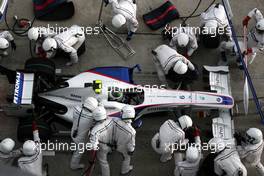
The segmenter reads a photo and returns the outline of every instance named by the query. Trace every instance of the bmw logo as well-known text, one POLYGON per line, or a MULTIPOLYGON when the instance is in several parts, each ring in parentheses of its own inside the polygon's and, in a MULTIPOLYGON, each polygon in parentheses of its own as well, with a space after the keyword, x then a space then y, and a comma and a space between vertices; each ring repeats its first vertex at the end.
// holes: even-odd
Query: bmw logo
POLYGON ((180 99, 185 99, 185 96, 181 95, 183 96, 180 96, 180 99))

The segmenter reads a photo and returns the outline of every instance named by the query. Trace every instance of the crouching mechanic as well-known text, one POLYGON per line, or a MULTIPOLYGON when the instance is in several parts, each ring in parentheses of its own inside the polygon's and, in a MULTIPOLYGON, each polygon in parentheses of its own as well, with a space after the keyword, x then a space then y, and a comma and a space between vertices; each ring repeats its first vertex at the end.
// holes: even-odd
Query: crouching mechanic
POLYGON ((43 27, 33 27, 29 29, 28 33, 28 37, 30 41, 34 41, 35 43, 35 53, 40 57, 45 58, 46 56, 46 52, 43 50, 42 45, 43 41, 47 38, 49 37, 53 37, 57 34, 54 31, 49 28, 43 27))
POLYGON ((264 174, 264 168, 261 162, 261 157, 263 150, 264 143, 263 142, 263 136, 262 131, 256 128, 251 128, 247 130, 243 141, 237 141, 238 143, 237 149, 241 159, 245 166, 249 166, 254 167, 257 171, 259 175, 259 176, 263 176, 264 174))
POLYGON ((43 155, 42 154, 40 141, 39 134, 37 126, 35 122, 34 121, 32 126, 33 128, 33 136, 34 142, 33 140, 29 140, 24 143, 23 146, 22 151, 24 155, 23 157, 19 158, 18 162, 18 166, 24 171, 36 176, 42 176, 46 175, 42 168, 43 155))
POLYGON ((21 149, 13 150, 15 146, 15 141, 10 138, 6 138, 0 142, 0 163, 10 165, 12 165, 15 158, 19 157, 22 153, 22 151, 21 149))
POLYGON ((193 54, 196 49, 197 51, 198 46, 196 37, 192 27, 181 27, 177 30, 176 34, 173 35, 173 37, 170 42, 170 46, 175 49, 179 53, 181 53, 180 50, 185 50, 183 55, 187 58, 189 59, 192 54, 193 54))
MULTIPOLYGON (((243 67, 241 62, 240 61, 238 50, 234 41, 225 41, 221 42, 220 46, 221 60, 219 60, 218 65, 222 65, 224 66, 228 65, 228 63, 232 60, 227 58, 229 57, 234 58, 235 56, 235 59, 240 69, 244 68, 243 67)), ((243 42, 242 41, 238 41, 239 46, 242 53, 246 54, 246 50, 245 52, 246 47, 245 47, 243 42)))
POLYGON ((154 50, 152 52, 158 60, 159 61, 163 71, 165 74, 167 79, 169 79, 175 82, 182 82, 184 86, 186 84, 190 84, 193 80, 197 80, 199 75, 199 73, 196 67, 187 59, 182 55, 180 54, 175 50, 166 45, 161 45, 154 50))
POLYGON ((201 154, 197 148, 193 146, 189 146, 186 152, 185 160, 180 162, 175 163, 176 165, 176 167, 174 171, 174 176, 196 176, 199 169, 199 166, 201 158, 201 154))
MULTIPOLYGON (((220 176, 224 175, 229 176, 247 176, 247 171, 245 167, 241 161, 239 157, 239 155, 235 147, 229 146, 220 138, 214 138, 209 141, 210 150, 216 154, 214 160, 213 164, 214 169, 214 173, 210 174, 211 175, 215 175, 220 176)), ((208 169, 208 165, 206 169, 208 169)), ((202 175, 205 176, 207 175, 202 175)))
POLYGON ((7 56, 8 54, 8 49, 11 43, 11 46, 12 50, 16 50, 16 43, 14 42, 14 38, 10 32, 8 31, 2 31, 4 32, 0 32, 0 55, 3 56, 7 56))
POLYGON ((137 9, 136 0, 103 0, 107 3, 106 4, 110 3, 112 6, 113 11, 115 15, 114 16, 112 19, 112 25, 117 28, 119 28, 123 26, 125 24, 127 24, 128 34, 126 40, 128 41, 132 39, 132 37, 137 30, 138 28, 138 21, 136 17, 136 13, 137 9))
POLYGON ((133 119, 135 115, 134 109, 130 107, 124 107, 122 111, 122 120, 116 118, 112 119, 105 119, 107 118, 105 109, 102 107, 98 107, 94 112, 94 117, 97 123, 91 132, 90 140, 96 150, 99 146, 99 151, 97 152, 97 156, 99 163, 101 167, 102 176, 110 176, 110 168, 107 159, 107 154, 113 150, 116 150, 122 154, 124 158, 121 169, 121 174, 126 174, 130 172, 133 168, 130 164, 130 158, 134 151, 135 147, 135 131, 131 125, 131 119, 133 119))
POLYGON ((92 115, 92 111, 96 109, 98 105, 98 101, 94 98, 92 97, 88 97, 84 102, 82 106, 77 106, 74 108, 73 119, 73 125, 71 131, 71 135, 72 139, 77 146, 77 150, 78 148, 79 150, 74 151, 71 159, 71 163, 70 165, 71 169, 75 170, 77 169, 81 169, 85 167, 85 165, 80 163, 81 158, 84 151, 80 151, 80 145, 85 145, 88 140, 88 134, 94 124, 94 120, 92 115))
POLYGON ((42 45, 42 47, 46 53, 46 58, 51 58, 55 56, 58 49, 62 51, 68 56, 70 57, 71 61, 66 63, 67 67, 77 63, 78 61, 78 55, 81 55, 85 50, 85 34, 83 30, 84 29, 79 26, 75 25, 72 25, 68 30, 54 36, 53 38, 49 37, 45 39, 42 45))
POLYGON ((219 45, 221 40, 221 36, 225 35, 230 42, 232 39, 232 34, 227 17, 225 11, 224 6, 218 3, 219 4, 214 4, 205 12, 201 14, 201 22, 202 36, 202 40, 205 46, 209 48, 217 48, 219 45))
POLYGON ((250 54, 251 56, 253 61, 257 54, 257 52, 263 52, 264 50, 264 19, 262 13, 256 8, 254 9, 248 13, 248 15, 244 18, 243 22, 243 26, 245 26, 247 27, 250 20, 253 17, 256 22, 256 23, 255 27, 251 29, 248 35, 248 40, 247 45, 248 43, 247 50, 247 54, 250 54))
POLYGON ((182 155, 181 150, 176 152, 172 149, 176 144, 176 148, 178 148, 182 145, 186 145, 189 141, 185 138, 185 134, 184 130, 185 130, 193 125, 192 120, 189 116, 186 115, 182 116, 178 119, 178 123, 172 120, 168 120, 164 122, 160 128, 158 133, 156 133, 152 139, 151 145, 155 152, 159 154, 161 154, 160 161, 164 163, 172 159, 173 153, 174 153, 175 163, 182 161, 183 156, 182 155))
POLYGON ((89 138, 94 150, 97 150, 97 158, 101 168, 102 176, 110 176, 110 168, 107 159, 107 154, 112 151, 111 147, 113 130, 114 126, 114 122, 111 118, 107 118, 107 114, 105 108, 102 106, 98 106, 93 112, 93 117, 96 122, 95 126, 92 129, 89 138))

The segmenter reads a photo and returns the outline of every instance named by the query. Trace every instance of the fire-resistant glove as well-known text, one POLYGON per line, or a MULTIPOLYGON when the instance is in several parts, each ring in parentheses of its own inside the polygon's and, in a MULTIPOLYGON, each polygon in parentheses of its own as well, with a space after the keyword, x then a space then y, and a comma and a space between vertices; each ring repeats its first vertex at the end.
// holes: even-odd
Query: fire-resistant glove
POLYGON ((251 18, 252 17, 246 16, 243 21, 243 26, 246 26, 247 27, 249 22, 251 18))

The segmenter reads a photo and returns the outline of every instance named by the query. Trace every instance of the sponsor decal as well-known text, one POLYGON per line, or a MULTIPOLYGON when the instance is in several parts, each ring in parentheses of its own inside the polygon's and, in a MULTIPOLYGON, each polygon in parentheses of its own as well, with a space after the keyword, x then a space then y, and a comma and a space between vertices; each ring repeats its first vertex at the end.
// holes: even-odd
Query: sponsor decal
POLYGON ((221 102, 222 99, 221 98, 217 98, 216 102, 217 100, 217 102, 221 102))
POLYGON ((100 80, 97 80, 93 81, 93 88, 96 94, 101 94, 102 92, 102 81, 100 80))
POLYGON ((83 97, 75 94, 70 94, 70 96, 76 98, 81 99, 83 97))
POLYGON ((221 126, 219 128, 219 133, 221 136, 222 137, 226 136, 224 134, 224 128, 225 127, 221 126))
POLYGON ((13 101, 14 103, 19 105, 20 104, 21 104, 23 89, 23 83, 24 77, 23 73, 17 72, 16 79, 15 88, 14 95, 14 99, 13 101))
POLYGON ((155 112, 160 111, 169 110, 169 108, 167 107, 151 107, 146 109, 148 110, 146 111, 151 112, 155 112))
POLYGON ((199 100, 205 100, 205 97, 203 96, 198 97, 201 99, 199 100))
POLYGON ((185 96, 183 95, 179 97, 181 98, 179 99, 185 99, 185 96))

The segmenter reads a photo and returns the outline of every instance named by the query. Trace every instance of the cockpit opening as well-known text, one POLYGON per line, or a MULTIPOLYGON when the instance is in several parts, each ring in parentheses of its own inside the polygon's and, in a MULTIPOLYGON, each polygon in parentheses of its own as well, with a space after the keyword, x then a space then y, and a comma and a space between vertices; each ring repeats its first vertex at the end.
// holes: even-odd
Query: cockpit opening
POLYGON ((134 87, 132 88, 123 89, 115 87, 110 87, 108 90, 108 101, 115 101, 126 104, 133 105, 139 105, 143 103, 144 101, 144 90, 139 88, 134 87))

